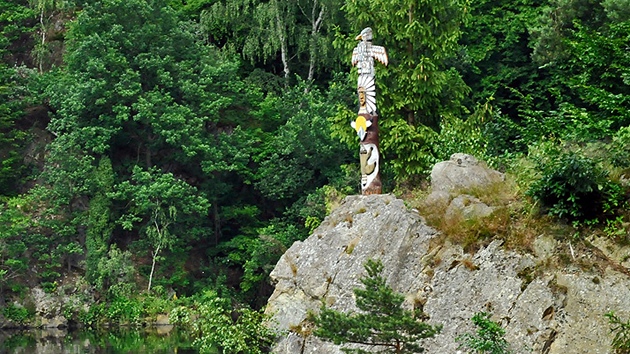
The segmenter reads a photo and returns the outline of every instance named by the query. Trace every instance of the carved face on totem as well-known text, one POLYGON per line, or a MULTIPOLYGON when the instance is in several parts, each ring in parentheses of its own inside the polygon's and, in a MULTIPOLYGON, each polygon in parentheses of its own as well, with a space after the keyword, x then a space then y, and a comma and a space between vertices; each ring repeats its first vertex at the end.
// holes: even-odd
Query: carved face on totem
POLYGON ((366 105, 366 89, 363 87, 359 87, 358 89, 359 103, 361 108, 364 108, 366 105))
POLYGON ((359 101, 359 114, 364 113, 369 113, 367 103, 368 105, 368 99, 366 93, 366 88, 362 86, 361 86, 357 89, 359 101))

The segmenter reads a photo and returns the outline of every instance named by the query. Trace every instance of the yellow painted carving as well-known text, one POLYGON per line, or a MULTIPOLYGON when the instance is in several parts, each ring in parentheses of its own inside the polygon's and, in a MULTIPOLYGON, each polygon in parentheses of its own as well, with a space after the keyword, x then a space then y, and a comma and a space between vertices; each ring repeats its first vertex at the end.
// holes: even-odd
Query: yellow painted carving
POLYGON ((351 122, 351 126, 355 129, 361 141, 365 138, 365 136, 367 133, 367 128, 371 126, 373 122, 365 120, 365 117, 361 116, 357 116, 356 120, 353 122, 351 122))

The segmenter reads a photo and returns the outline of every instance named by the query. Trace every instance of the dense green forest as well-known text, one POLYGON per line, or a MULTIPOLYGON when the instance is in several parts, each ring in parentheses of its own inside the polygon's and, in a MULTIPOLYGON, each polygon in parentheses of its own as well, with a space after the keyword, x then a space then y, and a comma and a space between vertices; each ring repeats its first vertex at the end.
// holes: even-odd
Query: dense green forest
MULTIPOLYGON (((157 301, 173 298, 205 299, 257 309, 264 305, 271 291, 266 277, 285 249, 317 227, 333 204, 345 195, 359 193, 358 139, 350 126, 357 108, 355 87, 356 71, 349 62, 356 35, 366 26, 374 28, 374 43, 386 47, 390 65, 377 67, 384 191, 401 193, 424 186, 432 165, 456 152, 470 153, 504 171, 529 163, 534 172, 528 196, 540 201, 546 212, 575 225, 624 224, 628 216, 618 210, 628 195, 623 172, 630 167, 630 0, 446 0, 186 0, 0 0, 0 306, 37 285, 52 293, 68 282, 81 282, 89 289, 102 316, 113 305, 141 293, 157 301)), ((91 312, 80 318, 86 324, 100 314, 91 312)))

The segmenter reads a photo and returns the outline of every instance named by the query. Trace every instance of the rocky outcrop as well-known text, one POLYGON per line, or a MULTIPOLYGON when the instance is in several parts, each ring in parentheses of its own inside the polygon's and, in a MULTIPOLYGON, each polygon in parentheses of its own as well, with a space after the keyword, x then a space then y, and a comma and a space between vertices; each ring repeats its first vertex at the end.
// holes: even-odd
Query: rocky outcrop
POLYGON ((31 296, 35 305, 35 319, 34 324, 36 327, 51 328, 63 328, 68 327, 68 321, 63 314, 63 309, 64 305, 68 300, 53 294, 49 294, 39 287, 31 288, 31 296))
POLYGON ((64 278, 54 291, 46 292, 43 288, 35 286, 21 296, 10 300, 10 306, 24 313, 18 316, 4 313, 0 317, 0 329, 30 328, 51 329, 60 329, 78 326, 77 320, 80 313, 87 313, 94 301, 91 289, 77 276, 64 278))
MULTIPOLYGON (((560 250, 568 250, 572 246, 546 235, 539 236, 532 246, 533 252, 523 254, 506 250, 498 240, 472 254, 465 253, 460 246, 438 241, 439 234, 423 222, 421 216, 392 195, 348 196, 340 207, 333 211, 308 239, 294 244, 283 256, 271 274, 276 290, 268 301, 267 312, 273 315, 276 327, 286 333, 274 348, 275 353, 292 354, 341 353, 339 347, 309 335, 309 324, 305 321, 308 311, 317 312, 322 304, 341 311, 356 311, 352 289, 360 287, 359 278, 364 275, 363 265, 368 258, 381 259, 384 265, 383 275, 396 291, 405 294, 407 307, 423 307, 430 324, 440 324, 444 327, 439 335, 423 342, 427 353, 463 353, 455 339, 464 333, 476 331, 469 319, 477 312, 489 312, 506 330, 506 337, 514 353, 564 354, 569 353, 611 353, 610 344, 612 339, 605 313, 613 310, 623 318, 630 318, 630 278, 621 264, 586 269, 579 259, 593 255, 569 253, 574 259, 561 268, 547 266, 560 250)), ((441 191, 451 194, 458 185, 452 184, 441 191)), ((498 173, 489 171, 488 175, 500 177, 498 173)), ((458 197, 449 196, 449 201, 458 197)))
MULTIPOLYGON (((300 332, 299 328, 309 311, 317 311, 323 303, 337 309, 354 309, 354 298, 352 289, 360 285, 359 278, 364 274, 363 265, 368 258, 380 259, 385 267, 383 274, 398 291, 408 294, 414 294, 428 285, 431 278, 428 274, 423 274, 423 259, 417 256, 428 254, 429 240, 435 231, 422 223, 419 215, 406 210, 403 201, 389 195, 349 196, 340 207, 327 217, 309 238, 302 242, 296 242, 282 257, 271 274, 276 283, 276 288, 268 303, 267 312, 273 313, 280 329, 300 332)), ((305 353, 341 353, 336 347, 309 337, 309 344, 305 353)), ((289 335, 278 347, 288 348, 277 352, 300 353, 292 350, 302 345, 301 336, 289 335)))

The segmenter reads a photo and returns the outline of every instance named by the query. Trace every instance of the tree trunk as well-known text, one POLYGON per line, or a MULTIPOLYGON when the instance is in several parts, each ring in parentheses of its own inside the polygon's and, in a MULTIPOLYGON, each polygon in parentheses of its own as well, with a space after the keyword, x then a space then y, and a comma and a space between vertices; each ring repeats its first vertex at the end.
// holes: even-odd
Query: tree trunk
POLYGON ((46 27, 44 23, 44 8, 42 7, 40 14, 41 36, 42 34, 40 52, 37 59, 38 60, 38 64, 39 72, 43 74, 43 51, 45 47, 46 37, 46 27))
POLYGON ((220 240, 221 227, 220 226, 220 217, 218 209, 218 205, 216 201, 211 205, 213 206, 214 226, 215 246, 218 245, 218 241, 220 240))
POLYGON ((150 292, 152 284, 152 280, 155 268, 157 257, 161 248, 159 244, 152 254, 152 265, 150 273, 148 285, 147 292, 150 292))
POLYGON ((285 85, 288 85, 288 81, 290 73, 290 70, 288 62, 288 48, 286 34, 286 26, 281 16, 281 10, 282 10, 278 1, 275 1, 275 5, 276 7, 275 11, 276 19, 276 28, 277 34, 281 44, 281 59, 283 64, 283 68, 285 81, 285 85))
POLYGON ((310 46, 310 57, 308 77, 309 81, 313 80, 317 56, 318 47, 317 46, 317 35, 320 31, 324 16, 325 12, 325 7, 322 5, 317 15, 318 0, 313 0, 313 7, 311 15, 311 20, 312 24, 310 46))

